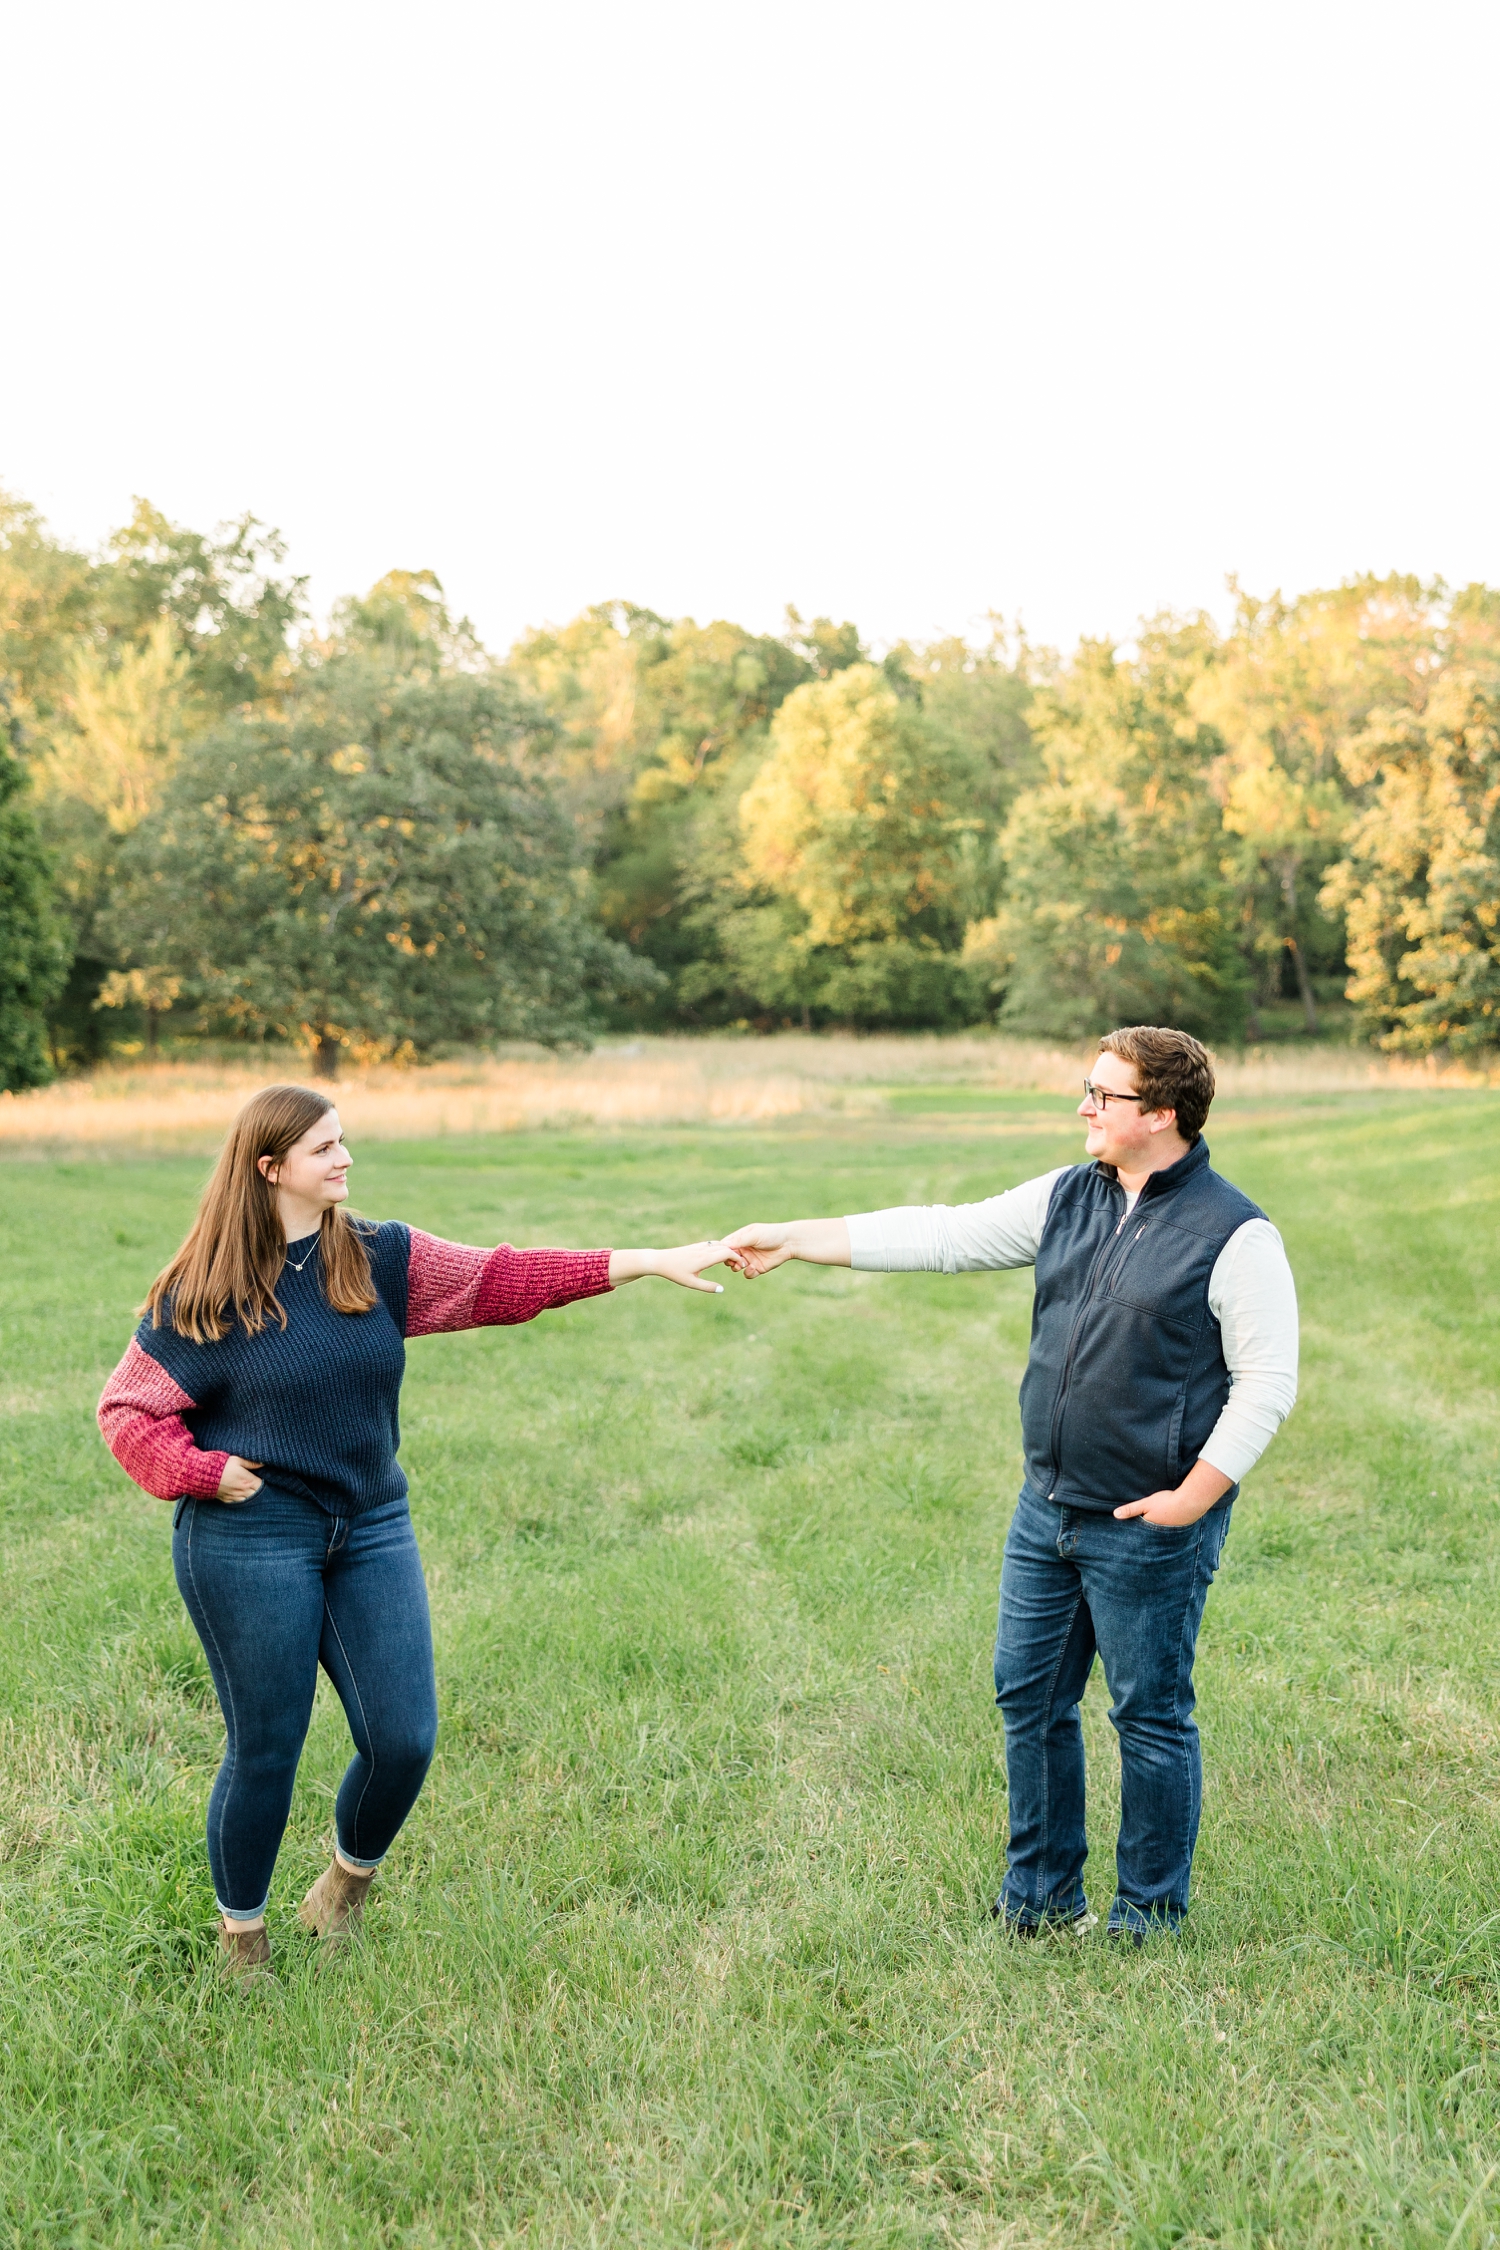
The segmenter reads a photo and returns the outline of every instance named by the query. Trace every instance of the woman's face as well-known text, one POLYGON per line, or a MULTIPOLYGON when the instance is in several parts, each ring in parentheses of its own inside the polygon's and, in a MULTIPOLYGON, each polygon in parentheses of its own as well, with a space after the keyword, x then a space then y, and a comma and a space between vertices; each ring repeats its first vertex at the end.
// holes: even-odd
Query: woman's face
POLYGON ((290 1148, 279 1163, 265 1156, 258 1159, 259 1170, 275 1188, 304 1205, 328 1209, 348 1199, 347 1173, 353 1158, 343 1143, 341 1125, 336 1110, 331 1109, 290 1148))

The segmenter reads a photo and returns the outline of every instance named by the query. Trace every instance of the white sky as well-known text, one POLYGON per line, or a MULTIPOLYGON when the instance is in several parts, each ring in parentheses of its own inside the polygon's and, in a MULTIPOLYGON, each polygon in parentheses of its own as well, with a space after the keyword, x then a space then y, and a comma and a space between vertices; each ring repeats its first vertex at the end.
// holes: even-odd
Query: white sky
POLYGON ((0 476, 75 540, 94 543, 140 493, 198 528, 248 507, 283 530, 320 608, 392 567, 434 568, 492 646, 607 597, 775 628, 785 605, 854 619, 877 641, 969 626, 992 606, 1064 645, 1085 630, 1121 636, 1157 605, 1224 607, 1224 575, 1290 591, 1374 567, 1500 580, 1497 408, 1500 8, 1452 0, 1070 5, 1066 0, 822 0, 347 3, 13 0, 0 27, 5 221, 0 476))

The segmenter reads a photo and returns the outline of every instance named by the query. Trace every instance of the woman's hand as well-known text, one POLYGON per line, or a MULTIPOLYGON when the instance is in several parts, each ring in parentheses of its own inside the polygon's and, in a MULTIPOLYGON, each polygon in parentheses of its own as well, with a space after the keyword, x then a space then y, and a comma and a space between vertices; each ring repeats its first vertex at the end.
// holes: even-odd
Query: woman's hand
POLYGON ((851 1250, 846 1219, 839 1217, 745 1226, 728 1237, 729 1262, 746 1278, 755 1278, 792 1259, 827 1265, 850 1266, 851 1250))
POLYGON ((261 1488, 263 1479, 255 1473, 263 1464, 246 1461, 235 1455, 229 1455, 216 1496, 221 1500, 232 1504, 245 1502, 261 1488))
POLYGON ((613 1287, 636 1279, 653 1276, 666 1279, 686 1288, 707 1293, 722 1293, 722 1285, 700 1278, 704 1268, 725 1262, 730 1255, 724 1241, 702 1241, 669 1249, 617 1250, 611 1252, 608 1278, 613 1287))

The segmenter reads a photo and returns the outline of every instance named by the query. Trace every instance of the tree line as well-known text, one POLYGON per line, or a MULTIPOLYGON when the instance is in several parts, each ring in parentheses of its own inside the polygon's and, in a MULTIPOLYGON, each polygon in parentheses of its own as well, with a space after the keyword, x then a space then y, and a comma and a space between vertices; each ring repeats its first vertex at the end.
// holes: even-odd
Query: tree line
POLYGON ((986 1021, 1071 1041, 1123 1020, 1170 1021, 1223 1045, 1257 1035, 1267 1010, 1292 1003, 1311 1032, 1330 999, 1347 997, 1365 1034, 1392 1050, 1469 1054, 1496 1046, 1500 971, 1500 593, 1389 575, 1285 599, 1241 595, 1228 631, 1203 615, 1149 619, 1128 651, 1089 639, 1064 658, 994 624, 987 639, 903 643, 875 658, 853 625, 789 614, 775 636, 605 603, 494 658, 448 609, 434 574, 393 572, 315 632, 280 539, 251 518, 199 535, 144 504, 95 556, 68 549, 25 502, 0 495, 0 1084, 19 1089, 118 1048, 203 1037, 292 1040, 328 1075, 344 1056, 421 1055, 464 1042, 583 1039, 602 1025, 952 1027, 986 1021))

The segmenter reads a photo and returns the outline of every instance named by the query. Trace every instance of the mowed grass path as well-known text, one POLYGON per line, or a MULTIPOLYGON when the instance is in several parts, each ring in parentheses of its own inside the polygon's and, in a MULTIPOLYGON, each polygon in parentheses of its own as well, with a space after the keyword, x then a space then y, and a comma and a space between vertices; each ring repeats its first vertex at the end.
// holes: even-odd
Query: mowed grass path
MULTIPOLYGON (((1139 1955, 1066 1938, 1016 1948, 985 1922, 1005 1834, 1002 1745, 989 1677, 995 1586, 1018 1475, 1016 1388, 1027 1343, 1029 1276, 875 1277, 799 1269, 704 1300, 648 1283, 515 1329, 413 1345, 403 1447, 434 1603, 443 1727, 436 1768, 350 1957, 319 1959, 293 1908, 324 1859, 346 1735, 331 1696, 320 1701, 271 1908, 281 1987, 244 1999, 219 1989, 200 1826, 221 1728, 170 1574, 168 1509, 131 1489, 98 1444, 91 1409, 148 1277, 178 1241, 204 1170, 202 1160, 16 1161, 1 1168, 4 1624, 0 1637, 0 2244, 449 2245, 1422 2245, 1459 2250, 1500 2239, 1500 1615, 1500 1423, 1495 1402, 1497 1168, 1493 1096, 1369 1094, 1242 1109, 1214 1121, 1214 1158, 1279 1220, 1298 1272, 1305 1317, 1303 1403, 1239 1503, 1198 1664, 1209 1787, 1189 1936, 1139 1955)), ((903 1095, 891 1120, 778 1131, 516 1138, 356 1150, 358 1206, 475 1242, 641 1243, 709 1233, 749 1218, 981 1195, 1078 1153, 1065 1102, 903 1095)), ((1098 1673, 1089 1688, 1095 1904, 1110 1895, 1116 1761, 1098 1673)))

